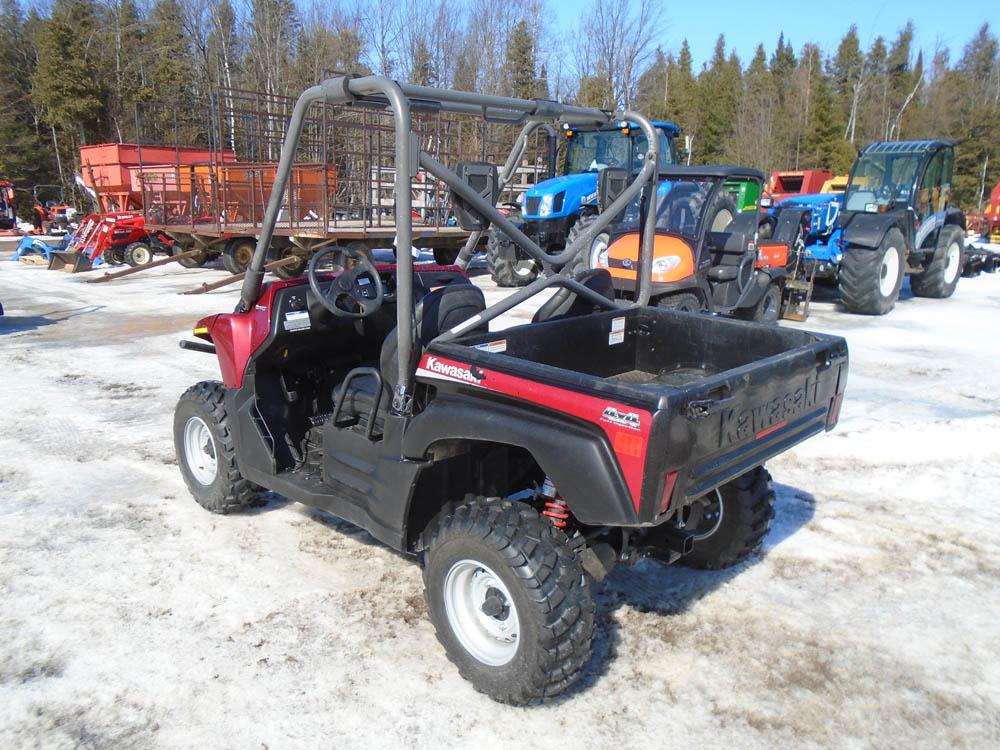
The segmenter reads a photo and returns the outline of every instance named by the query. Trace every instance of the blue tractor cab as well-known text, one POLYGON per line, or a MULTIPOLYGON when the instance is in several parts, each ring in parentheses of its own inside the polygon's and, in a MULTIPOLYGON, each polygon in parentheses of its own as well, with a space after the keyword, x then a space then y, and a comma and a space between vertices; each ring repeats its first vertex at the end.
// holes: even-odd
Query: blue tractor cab
MULTIPOLYGON (((598 211, 598 174, 606 168, 638 170, 648 146, 646 137, 636 124, 622 121, 611 127, 587 129, 565 127, 562 132, 565 143, 561 174, 538 183, 527 190, 520 198, 520 217, 511 216, 524 232, 546 250, 556 250, 565 247, 569 232, 579 218, 598 211)), ((539 270, 535 261, 520 253, 502 232, 492 231, 487 246, 487 258, 494 281, 500 286, 522 286, 535 279, 539 270)), ((676 142, 681 130, 675 123, 661 121, 652 121, 659 135, 660 166, 663 170, 678 163, 676 142)))

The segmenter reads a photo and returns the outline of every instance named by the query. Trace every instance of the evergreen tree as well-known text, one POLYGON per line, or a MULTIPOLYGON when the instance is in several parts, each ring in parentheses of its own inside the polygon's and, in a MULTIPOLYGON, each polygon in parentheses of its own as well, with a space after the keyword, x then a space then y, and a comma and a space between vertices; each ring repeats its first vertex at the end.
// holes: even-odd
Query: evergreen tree
POLYGON ((723 160, 727 141, 733 130, 738 97, 740 93, 740 64, 734 53, 727 58, 725 52, 725 38, 721 34, 717 40, 712 58, 708 66, 698 78, 699 106, 699 141, 694 148, 698 160, 704 163, 717 163, 723 160))
POLYGON ((532 98, 536 95, 538 78, 536 74, 535 53, 535 40, 525 19, 521 19, 514 26, 508 38, 503 73, 504 89, 506 94, 519 98, 532 98))
POLYGON ((692 151, 696 150, 700 141, 699 128, 700 122, 698 85, 693 72, 693 62, 689 44, 685 38, 675 62, 671 57, 667 61, 667 88, 666 115, 681 127, 683 132, 693 139, 692 151))
POLYGON ((425 43, 422 39, 418 39, 414 46, 412 57, 410 64, 410 82, 418 85, 429 86, 437 85, 437 77, 433 67, 433 63, 430 51, 425 43))
POLYGON ((669 119, 667 104, 668 88, 667 59, 662 50, 658 47, 655 52, 654 61, 640 76, 637 84, 636 107, 649 116, 658 119, 669 119))

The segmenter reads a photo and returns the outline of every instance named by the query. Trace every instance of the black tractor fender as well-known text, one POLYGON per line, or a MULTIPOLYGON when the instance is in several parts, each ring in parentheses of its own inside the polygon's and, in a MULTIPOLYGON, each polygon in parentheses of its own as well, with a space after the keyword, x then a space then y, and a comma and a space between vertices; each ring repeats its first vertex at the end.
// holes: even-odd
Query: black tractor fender
MULTIPOLYGON (((402 447, 404 459, 427 460, 434 444, 446 441, 476 441, 510 445, 527 450, 544 473, 551 479, 577 519, 582 523, 596 525, 635 525, 638 520, 635 506, 616 456, 607 438, 598 427, 532 407, 528 408, 456 394, 439 394, 422 412, 410 419, 403 437, 402 447)), ((408 509, 407 516, 411 516, 414 509, 408 509)))
POLYGON ((906 236, 905 228, 902 223, 900 217, 890 213, 885 214, 863 213, 858 212, 851 215, 842 227, 842 239, 844 246, 867 248, 874 250, 880 246, 886 234, 893 228, 899 229, 906 236))

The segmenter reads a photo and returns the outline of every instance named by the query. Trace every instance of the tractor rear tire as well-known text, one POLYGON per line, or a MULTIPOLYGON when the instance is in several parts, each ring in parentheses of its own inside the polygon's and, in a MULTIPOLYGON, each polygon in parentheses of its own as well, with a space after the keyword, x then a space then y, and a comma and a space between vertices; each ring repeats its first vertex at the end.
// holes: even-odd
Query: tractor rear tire
MULTIPOLYGON (((607 268, 606 255, 610 240, 610 233, 606 229, 596 235, 590 246, 581 254, 579 263, 573 262, 574 267, 579 267, 581 263, 584 270, 591 270, 597 268, 607 268), (603 253, 605 261, 602 265, 600 257, 603 253)), ((566 244, 569 245, 585 232, 594 219, 594 215, 590 214, 581 216, 576 220, 568 232, 566 244)))
MULTIPOLYGON (((199 254, 176 261, 179 265, 185 268, 199 268, 205 265, 209 256, 207 252, 203 252, 199 254)), ((185 251, 185 249, 179 246, 175 246, 172 251, 172 255, 177 255, 185 251)))
POLYGON ((775 496, 772 488, 770 474, 762 467, 758 467, 719 488, 705 497, 706 502, 693 504, 691 517, 684 528, 695 536, 693 551, 680 558, 680 562, 691 568, 717 570, 738 564, 758 550, 770 528, 774 513, 775 496))
POLYGON ((845 250, 839 273, 839 286, 843 303, 849 312, 868 315, 883 315, 892 310, 898 298, 905 271, 905 241, 901 232, 895 228, 888 231, 877 249, 850 246, 845 250))
POLYGON ((254 252, 256 244, 252 239, 244 238, 235 239, 227 243, 222 253, 222 259, 223 265, 227 271, 234 275, 238 275, 245 272, 248 268, 254 252))
POLYGON ((705 309, 697 295, 692 293, 684 293, 667 294, 657 299, 655 303, 656 307, 663 309, 670 309, 682 312, 692 313, 696 313, 705 309))
POLYGON ((153 257, 153 252, 151 248, 147 243, 139 242, 134 242, 125 247, 123 254, 123 258, 126 263, 133 267, 144 265, 152 261, 153 257))
POLYGON ((962 230, 955 225, 946 225, 941 230, 933 257, 922 273, 911 275, 910 280, 911 288, 915 296, 941 299, 951 297, 958 284, 963 265, 964 246, 962 230))
POLYGON ((522 259, 517 257, 515 244, 508 238, 496 229, 490 229, 486 252, 487 265, 493 280, 499 287, 520 287, 525 286, 535 280, 538 275, 538 264, 532 259, 522 259))
POLYGON ((231 422, 225 406, 225 387, 217 381, 203 381, 189 388, 179 399, 174 416, 174 441, 177 460, 184 480, 195 500, 204 508, 214 513, 225 514, 244 508, 257 498, 260 488, 243 477, 237 464, 231 422))
POLYGON ((424 561, 425 595, 430 618, 448 657, 475 689, 502 703, 524 706, 558 696, 579 678, 591 655, 595 606, 580 560, 563 532, 553 527, 528 504, 496 498, 478 498, 459 506, 439 522, 431 534, 424 561))

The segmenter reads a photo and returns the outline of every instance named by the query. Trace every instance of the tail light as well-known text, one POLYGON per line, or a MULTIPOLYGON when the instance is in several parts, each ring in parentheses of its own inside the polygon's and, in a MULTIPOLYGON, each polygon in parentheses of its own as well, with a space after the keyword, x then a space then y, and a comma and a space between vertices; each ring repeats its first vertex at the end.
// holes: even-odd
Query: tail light
POLYGON ((678 476, 678 472, 674 471, 666 474, 664 478, 663 489, 659 511, 660 516, 669 509, 676 484, 678 476))
POLYGON ((839 420, 839 415, 842 402, 843 393, 837 393, 832 400, 826 421, 826 430, 831 430, 835 427, 839 420))

